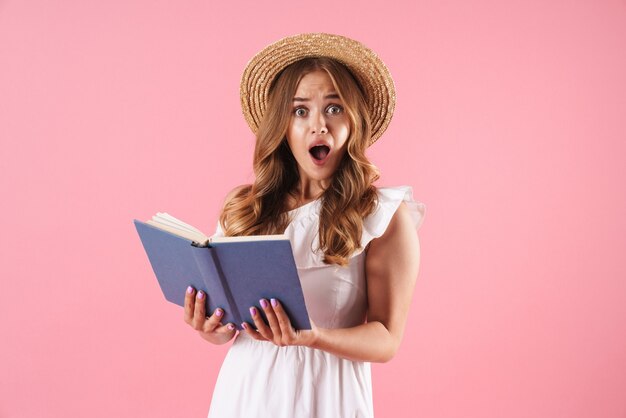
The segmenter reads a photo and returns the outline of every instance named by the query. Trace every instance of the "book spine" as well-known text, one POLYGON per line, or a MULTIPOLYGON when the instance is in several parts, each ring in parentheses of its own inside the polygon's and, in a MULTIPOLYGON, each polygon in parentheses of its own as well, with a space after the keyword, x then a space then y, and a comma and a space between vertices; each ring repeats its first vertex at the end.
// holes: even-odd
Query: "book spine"
POLYGON ((209 252, 211 256, 219 279, 221 283, 226 298, 230 307, 230 312, 235 319, 234 325, 239 329, 241 329, 241 325, 243 322, 243 317, 239 311, 231 290, 228 282, 223 271, 219 258, 217 257, 215 249, 209 247, 209 252))
POLYGON ((199 290, 206 289, 207 293, 206 305, 207 307, 207 316, 210 316, 212 312, 215 308, 220 307, 224 309, 225 314, 222 319, 223 323, 232 322, 235 324, 241 324, 239 312, 236 307, 232 302, 232 296, 229 289, 224 287, 224 276, 221 268, 216 265, 216 258, 214 254, 215 249, 211 248, 206 248, 189 245, 188 247, 194 257, 197 267, 197 271, 205 285, 196 288, 199 290))

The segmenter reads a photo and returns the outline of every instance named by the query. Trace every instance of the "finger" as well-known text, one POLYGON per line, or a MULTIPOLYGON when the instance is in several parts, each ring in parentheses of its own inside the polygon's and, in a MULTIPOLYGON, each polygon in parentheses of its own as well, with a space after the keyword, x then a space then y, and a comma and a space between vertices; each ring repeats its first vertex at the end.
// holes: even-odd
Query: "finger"
POLYGON ((276 315, 274 311, 269 302, 265 299, 261 299, 260 304, 264 312, 266 317, 269 324, 269 327, 275 340, 277 336, 279 339, 282 334, 279 325, 276 315))
POLYGON ((206 309, 205 304, 206 300, 206 296, 204 292, 200 290, 197 293, 195 301, 194 315, 192 321, 192 326, 197 330, 201 330, 206 320, 206 309))
POLYGON ((227 324, 218 326, 214 331, 215 333, 227 335, 228 339, 232 338, 237 331, 235 325, 231 323, 227 324))
POLYGON ((204 323, 202 329, 203 332, 207 333, 215 331, 217 327, 222 327, 220 322, 223 317, 224 312, 221 308, 217 308, 211 316, 204 323))
POLYGON ((235 325, 231 323, 229 323, 225 325, 218 325, 212 332, 213 334, 217 334, 225 336, 229 339, 230 339, 235 335, 237 331, 235 325))
POLYGON ((184 303, 184 319, 186 323, 191 325, 192 322, 195 302, 195 290, 192 286, 188 286, 185 294, 184 303))
POLYGON ((289 339, 293 339, 295 336, 295 331, 287 315, 279 301, 273 298, 271 300, 271 304, 273 308, 283 337, 287 337, 289 339))
POLYGON ((274 339, 275 337, 272 331, 265 323, 259 311, 256 307, 250 307, 250 313, 254 322, 255 326, 257 330, 265 339, 270 340, 274 339))
POLYGON ((257 340, 263 341, 267 341, 267 339, 265 338, 249 324, 246 321, 241 324, 246 334, 257 340))

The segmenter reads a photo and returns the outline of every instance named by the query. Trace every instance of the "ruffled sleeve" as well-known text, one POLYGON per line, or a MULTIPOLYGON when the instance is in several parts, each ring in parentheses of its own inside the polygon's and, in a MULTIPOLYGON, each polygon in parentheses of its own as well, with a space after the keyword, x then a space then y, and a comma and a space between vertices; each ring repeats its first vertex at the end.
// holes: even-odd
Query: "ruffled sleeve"
POLYGON ((408 208, 416 230, 420 228, 423 222, 425 211, 425 204, 413 200, 412 188, 408 186, 400 186, 398 187, 387 187, 378 189, 378 195, 379 201, 377 207, 374 212, 364 219, 363 230, 361 241, 361 250, 356 253, 360 253, 372 240, 383 235, 396 211, 402 202, 405 202, 408 208))
MULTIPOLYGON (((370 241, 383 235, 396 211, 403 201, 407 204, 416 229, 420 228, 423 221, 425 210, 425 205, 413 199, 411 186, 392 187, 378 188, 378 203, 374 212, 364 219, 361 241, 361 248, 353 253, 352 257, 362 253, 370 241)), ((293 212, 292 220, 285 231, 291 242, 295 260, 299 269, 322 267, 326 266, 323 261, 324 255, 319 249, 319 212, 321 201, 316 201, 293 212)))

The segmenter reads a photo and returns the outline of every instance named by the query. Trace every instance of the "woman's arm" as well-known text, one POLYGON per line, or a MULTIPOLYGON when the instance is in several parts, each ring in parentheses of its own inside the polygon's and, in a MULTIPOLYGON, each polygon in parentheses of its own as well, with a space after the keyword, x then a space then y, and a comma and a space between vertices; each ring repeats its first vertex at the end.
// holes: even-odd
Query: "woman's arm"
POLYGON ((278 345, 304 345, 319 349, 356 361, 385 362, 394 357, 402 339, 419 267, 419 241, 407 207, 403 202, 394 215, 385 233, 370 243, 366 258, 366 269, 368 300, 368 322, 352 328, 332 329, 320 329, 315 327, 310 331, 294 331, 279 303, 274 307, 267 302, 263 308, 270 326, 264 324, 258 313, 254 315, 257 331, 248 326, 247 331, 253 338, 269 340, 278 345))

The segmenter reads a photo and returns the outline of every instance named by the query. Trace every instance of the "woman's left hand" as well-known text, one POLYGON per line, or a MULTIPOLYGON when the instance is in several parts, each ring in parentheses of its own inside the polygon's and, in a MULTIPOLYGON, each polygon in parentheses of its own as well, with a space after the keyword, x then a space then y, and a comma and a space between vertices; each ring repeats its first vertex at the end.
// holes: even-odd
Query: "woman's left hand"
POLYGON ((248 335, 257 340, 265 341, 269 341, 279 346, 290 346, 297 345, 311 347, 317 338, 318 332, 317 328, 311 319, 310 321, 312 330, 295 330, 291 324, 290 320, 279 301, 275 299, 270 300, 262 299, 260 301, 261 308, 265 314, 269 327, 264 321, 258 308, 256 307, 251 307, 250 312, 254 321, 254 327, 245 321, 242 325, 248 335))

